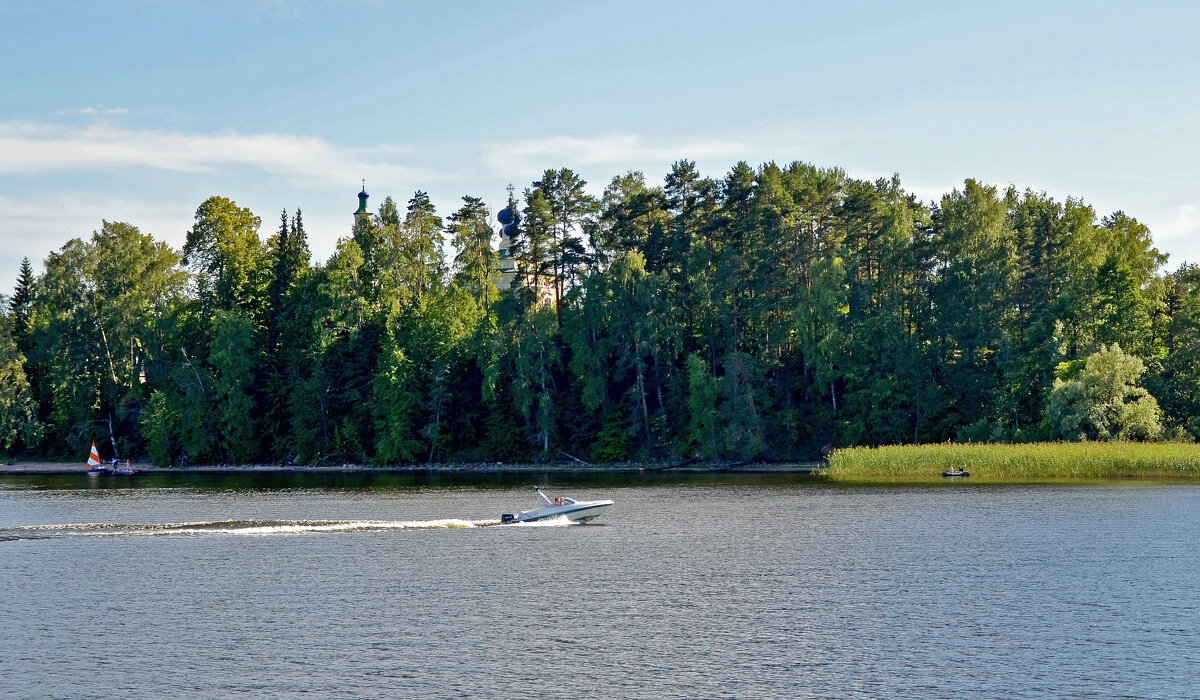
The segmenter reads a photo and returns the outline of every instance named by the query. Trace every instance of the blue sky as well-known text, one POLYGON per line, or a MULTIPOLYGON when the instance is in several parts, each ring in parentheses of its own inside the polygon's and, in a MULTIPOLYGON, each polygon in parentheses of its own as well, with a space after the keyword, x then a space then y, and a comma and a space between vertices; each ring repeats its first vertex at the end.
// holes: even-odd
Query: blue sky
POLYGON ((263 217, 262 237, 276 229, 281 209, 302 209, 315 258, 324 260, 348 231, 363 177, 374 208, 387 194, 404 203, 415 189, 426 190, 445 217, 467 193, 499 205, 510 182, 520 191, 546 168, 572 167, 599 193, 612 176, 635 169, 659 183, 675 159, 692 159, 706 175, 721 177, 735 163, 803 160, 872 179, 898 172, 906 188, 931 201, 968 178, 1084 199, 1102 215, 1121 209, 1148 224, 1171 269, 1200 257, 1200 2, 650 2, 288 2, 281 0, 68 3, 5 0, 0 9, 0 293, 10 293, 21 257, 39 263, 73 237, 87 237, 106 220, 126 221, 180 248, 197 206, 214 193, 228 197, 263 217))

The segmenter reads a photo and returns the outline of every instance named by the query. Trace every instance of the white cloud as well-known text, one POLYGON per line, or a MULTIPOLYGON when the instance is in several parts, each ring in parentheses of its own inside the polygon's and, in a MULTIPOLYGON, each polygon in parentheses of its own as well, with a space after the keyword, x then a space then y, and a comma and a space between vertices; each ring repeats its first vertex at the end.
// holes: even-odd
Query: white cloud
POLYGON ((1169 253, 1171 257, 1167 267, 1172 270, 1184 262, 1200 263, 1200 204, 1185 204, 1158 215, 1145 216, 1143 220, 1151 230, 1156 247, 1164 252, 1169 253))
POLYGON ((1176 208, 1174 212, 1161 219, 1153 229, 1156 240, 1169 241, 1184 241, 1195 238, 1200 238, 1200 204, 1187 204, 1176 208))
POLYGON ((256 168, 267 173, 288 177, 311 186, 342 185, 363 178, 383 182, 441 180, 440 176, 400 165, 393 160, 403 154, 402 148, 386 147, 367 149, 338 148, 318 138, 275 134, 241 134, 234 132, 207 134, 128 129, 102 125, 73 128, 14 122, 0 123, 0 151, 6 155, 0 161, 0 174, 28 174, 61 171, 109 172, 129 168, 144 168, 190 174, 215 173, 225 168, 242 166, 256 168))
MULTIPOLYGON (((126 222, 135 225, 143 232, 180 250, 193 223, 194 211, 199 202, 181 198, 171 201, 154 200, 79 191, 53 193, 34 200, 0 195, 0 274, 0 293, 5 293, 14 285, 18 260, 28 256, 38 271, 43 259, 73 238, 89 240, 93 232, 101 228, 103 220, 126 222)), ((353 197, 349 192, 343 210, 336 213, 305 213, 304 218, 314 262, 323 262, 334 251, 337 237, 349 234, 353 197)), ((275 232, 278 225, 278 212, 254 211, 264 219, 258 235, 264 240, 275 232)))
POLYGON ((80 109, 66 110, 58 110, 57 115, 86 115, 90 116, 103 115, 126 115, 132 112, 127 108, 107 108, 101 104, 93 107, 88 107, 80 109))
POLYGON ((0 196, 0 244, 8 250, 28 250, 21 252, 33 259, 58 249, 70 238, 89 239, 93 231, 100 229, 103 219, 131 223, 144 232, 177 247, 181 246, 191 225, 194 208, 168 203, 84 192, 57 192, 33 201, 0 196))
MULTIPOLYGON (((546 167, 594 165, 610 174, 641 167, 653 178, 679 157, 734 162, 749 150, 738 143, 714 142, 649 143, 637 136, 623 135, 500 143, 485 147, 462 142, 419 152, 397 145, 349 148, 304 135, 186 132, 128 128, 111 124, 68 126, 0 120, 0 264, 0 290, 10 286, 21 255, 37 262, 75 236, 86 239, 106 220, 128 222, 178 249, 183 245, 197 204, 212 193, 226 195, 263 217, 262 238, 275 231, 279 207, 302 207, 314 260, 323 261, 333 252, 337 238, 348 234, 360 179, 365 177, 373 209, 386 194, 394 195, 402 207, 412 189, 428 190, 445 216, 458 207, 463 193, 502 196, 504 182, 535 179, 546 167)), ((592 185, 598 195, 602 183, 592 185)))

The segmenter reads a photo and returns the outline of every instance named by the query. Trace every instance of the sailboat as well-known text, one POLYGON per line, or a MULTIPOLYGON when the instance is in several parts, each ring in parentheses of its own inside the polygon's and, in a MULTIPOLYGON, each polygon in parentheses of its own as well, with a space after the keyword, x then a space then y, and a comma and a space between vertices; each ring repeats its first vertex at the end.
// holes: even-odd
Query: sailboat
POLYGON ((95 442, 92 442, 90 453, 87 462, 87 473, 92 474, 109 474, 112 470, 100 464, 99 454, 95 442))

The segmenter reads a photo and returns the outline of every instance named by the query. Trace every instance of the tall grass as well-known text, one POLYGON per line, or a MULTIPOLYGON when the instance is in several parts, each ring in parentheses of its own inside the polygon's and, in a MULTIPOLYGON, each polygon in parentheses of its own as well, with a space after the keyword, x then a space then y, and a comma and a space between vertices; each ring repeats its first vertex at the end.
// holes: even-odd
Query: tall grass
POLYGON ((829 458, 829 477, 847 480, 870 479, 919 479, 940 478, 941 472, 951 466, 968 470, 973 477, 1005 479, 1142 478, 1200 478, 1200 445, 1187 443, 1088 442, 1084 443, 1053 442, 1021 444, 944 444, 888 446, 876 448, 849 448, 836 450, 829 458))

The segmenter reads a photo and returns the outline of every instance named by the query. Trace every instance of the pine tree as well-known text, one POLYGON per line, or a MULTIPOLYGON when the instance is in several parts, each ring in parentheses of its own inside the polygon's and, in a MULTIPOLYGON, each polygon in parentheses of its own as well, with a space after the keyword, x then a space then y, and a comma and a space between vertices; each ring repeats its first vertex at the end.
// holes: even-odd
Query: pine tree
POLYGON ((406 215, 401 225, 400 257, 401 265, 404 271, 401 282, 413 290, 415 297, 419 300, 435 288, 441 286, 445 273, 443 224, 426 192, 418 191, 409 200, 406 215))
POLYGON ((23 352, 27 351, 25 344, 30 331, 33 305, 33 291, 34 279, 29 259, 27 256, 22 260, 14 293, 9 302, 9 315, 12 325, 12 335, 23 352))
POLYGON ((487 209, 482 199, 464 195, 463 206, 450 217, 446 232, 451 236, 451 243, 458 252, 454 261, 456 283, 470 291, 482 308, 489 307, 495 295, 495 284, 498 256, 491 244, 493 234, 488 221, 487 209))
POLYGON ((549 226, 551 235, 550 256, 552 260, 555 308, 560 329, 563 323, 561 308, 565 290, 576 282, 580 271, 587 262, 587 256, 582 243, 581 232, 588 218, 597 211, 598 205, 595 198, 585 193, 586 181, 569 169, 563 168, 558 170, 546 170, 541 180, 533 183, 534 188, 544 194, 549 214, 549 226))

